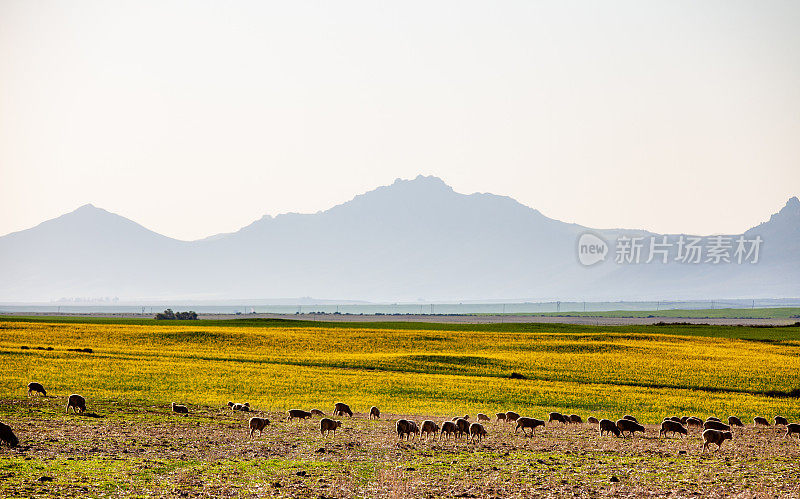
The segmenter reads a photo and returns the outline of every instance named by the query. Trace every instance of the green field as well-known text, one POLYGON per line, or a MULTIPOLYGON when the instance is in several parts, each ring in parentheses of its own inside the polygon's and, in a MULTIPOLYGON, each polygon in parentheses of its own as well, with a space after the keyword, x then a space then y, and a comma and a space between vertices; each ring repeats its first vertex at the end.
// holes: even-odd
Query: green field
POLYGON ((781 415, 800 421, 800 327, 677 326, 592 326, 553 324, 465 324, 309 322, 249 319, 218 321, 165 322, 148 319, 0 318, 0 420, 12 426, 22 442, 16 449, 0 448, 0 495, 12 497, 53 496, 121 496, 484 497, 666 495, 707 495, 782 496, 800 493, 800 443, 784 437, 784 427, 753 428, 752 417, 781 415), (399 416, 440 421, 456 415, 509 411, 545 419, 550 411, 613 419, 632 413, 647 425, 645 435, 627 439, 599 436, 594 425, 549 425, 532 438, 522 437, 502 422, 486 422, 489 438, 477 444, 466 440, 399 443, 392 427, 399 416), (740 416, 746 424, 722 450, 703 455, 697 429, 684 438, 659 438, 657 425, 665 415, 740 416), (321 437, 317 420, 286 422, 286 409, 317 407, 330 414, 335 401, 347 401, 356 413, 335 437, 321 437), (256 414, 274 421, 262 437, 247 439, 247 413, 233 413, 225 406, 227 401, 249 402, 256 414), (88 415, 65 414, 66 395, 76 392, 86 396, 88 415), (25 385, 32 379, 44 383, 49 397, 27 397, 25 385), (187 418, 170 413, 170 402, 185 403, 191 412, 187 418), (364 416, 372 404, 381 408, 384 418, 372 422, 364 416), (511 373, 523 374, 526 379, 510 379, 511 373))

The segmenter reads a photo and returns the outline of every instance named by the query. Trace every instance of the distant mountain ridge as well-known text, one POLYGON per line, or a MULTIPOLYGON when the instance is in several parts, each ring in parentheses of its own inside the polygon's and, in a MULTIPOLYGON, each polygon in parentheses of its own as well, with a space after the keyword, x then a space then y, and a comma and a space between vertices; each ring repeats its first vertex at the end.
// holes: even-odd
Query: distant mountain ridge
POLYGON ((757 265, 663 264, 617 265, 612 254, 597 266, 585 267, 577 262, 577 238, 589 230, 611 244, 621 235, 657 236, 641 230, 596 230, 551 219, 511 198, 485 193, 459 194, 439 178, 419 176, 374 189, 327 210, 311 214, 291 213, 264 217, 234 232, 188 242, 167 238, 125 218, 89 205, 29 229, 0 237, 0 301, 43 301, 73 296, 118 296, 123 299, 184 299, 281 298, 304 295, 324 299, 384 301, 514 299, 539 300, 616 300, 790 297, 800 296, 800 202, 795 196, 772 218, 744 233, 749 238, 759 234, 765 242, 757 265))

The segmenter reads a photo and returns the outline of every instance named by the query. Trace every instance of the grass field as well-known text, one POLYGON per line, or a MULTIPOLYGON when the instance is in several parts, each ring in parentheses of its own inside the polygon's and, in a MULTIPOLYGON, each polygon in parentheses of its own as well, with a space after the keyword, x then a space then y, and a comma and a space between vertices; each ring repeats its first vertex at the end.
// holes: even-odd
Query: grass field
POLYGON ((714 483, 707 467, 725 465, 723 491, 797 495, 798 445, 774 429, 748 429, 714 457, 697 456, 699 438, 664 441, 653 427, 637 441, 599 439, 592 427, 549 428, 532 440, 513 436, 511 430, 491 423, 489 440, 482 444, 398 444, 391 434, 392 418, 406 414, 436 418, 511 410, 542 419, 550 410, 616 419, 629 412, 650 425, 671 414, 736 415, 749 422, 755 414, 800 419, 800 327, 757 328, 710 326, 585 326, 546 324, 511 324, 311 323, 259 320, 177 323, 140 320, 2 318, 0 326, 0 419, 18 430, 23 449, 0 451, 0 495, 26 496, 53 492, 34 481, 41 474, 56 474, 59 494, 187 493, 221 495, 226 486, 244 495, 423 496, 470 494, 477 496, 525 496, 533 485, 570 496, 576 487, 599 494, 654 494, 682 488, 686 495, 711 493, 714 483), (292 424, 280 420, 285 409, 318 407, 329 413, 340 399, 362 414, 375 404, 388 416, 388 421, 347 420, 341 436, 326 442, 310 422, 292 424), (245 417, 222 408, 228 400, 246 401, 275 422, 262 439, 250 442, 243 436, 245 417), (66 394, 80 392, 99 418, 63 414, 66 394), (41 381, 55 397, 27 400, 25 385, 32 380, 41 381), (189 404, 193 415, 183 419, 168 412, 171 401, 189 404), (622 477, 621 485, 608 485, 610 474, 622 477), (522 468, 539 470, 525 477, 517 475, 522 468), (510 379, 511 372, 522 373, 527 379, 510 379), (757 463, 769 469, 758 473, 757 463))
POLYGON ((790 319, 795 318, 800 319, 800 307, 777 307, 773 308, 742 308, 690 309, 675 309, 640 311, 636 310, 558 312, 536 313, 519 313, 514 315, 546 316, 555 317, 571 317, 640 318, 656 317, 701 319, 710 318, 755 319, 790 319))

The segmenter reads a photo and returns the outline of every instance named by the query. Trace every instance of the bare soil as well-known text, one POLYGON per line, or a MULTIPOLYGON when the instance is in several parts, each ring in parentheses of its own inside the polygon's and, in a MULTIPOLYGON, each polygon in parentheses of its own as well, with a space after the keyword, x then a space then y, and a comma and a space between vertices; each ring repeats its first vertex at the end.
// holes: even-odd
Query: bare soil
MULTIPOLYGON (((647 433, 628 438, 600 437, 595 425, 553 423, 529 438, 514 432, 514 426, 494 420, 485 424, 489 436, 480 443, 467 439, 399 441, 393 429, 397 418, 443 422, 443 417, 384 414, 380 420, 370 420, 362 413, 340 419, 344 423, 335 436, 323 437, 319 431, 319 419, 286 421, 286 413, 241 413, 225 408, 191 407, 189 416, 173 415, 167 406, 107 402, 88 407, 88 414, 64 414, 64 398, 38 397, 29 400, 0 400, 1 419, 12 427, 21 441, 17 448, 0 447, 0 496, 126 496, 130 495, 199 497, 270 496, 299 497, 562 497, 638 496, 705 497, 800 497, 800 442, 795 438, 784 438, 785 427, 734 428, 734 440, 702 455, 700 430, 692 429, 686 438, 658 438, 658 426, 646 425, 647 433), (247 421, 255 414, 273 421, 263 434, 249 439, 247 421)), ((321 407, 327 414, 333 408, 321 407)))

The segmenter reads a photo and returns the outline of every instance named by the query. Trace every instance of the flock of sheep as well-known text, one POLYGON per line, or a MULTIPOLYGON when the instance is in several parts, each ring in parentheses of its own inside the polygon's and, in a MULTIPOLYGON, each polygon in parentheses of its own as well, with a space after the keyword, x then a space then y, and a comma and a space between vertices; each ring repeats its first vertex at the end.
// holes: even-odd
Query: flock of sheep
MULTIPOLYGON (((480 441, 488 435, 483 423, 491 421, 491 417, 479 412, 475 422, 469 422, 469 415, 458 416, 438 424, 431 420, 425 420, 419 425, 413 420, 399 419, 394 426, 399 439, 409 441, 412 437, 442 439, 469 437, 473 441, 480 441)), ((702 429, 703 453, 712 444, 716 444, 719 449, 725 440, 732 440, 731 426, 744 427, 742 421, 736 416, 729 416, 727 425, 714 416, 704 420, 694 416, 672 417, 663 419, 658 436, 676 435, 688 435, 690 426, 702 429)), ((645 428, 632 415, 626 415, 617 421, 588 417, 586 423, 597 425, 600 435, 612 434, 618 437, 632 436, 637 432, 646 433, 645 428)), ((516 423, 515 434, 521 429, 524 436, 534 437, 536 427, 546 427, 546 422, 541 419, 526 417, 512 411, 496 413, 496 421, 511 424, 516 423)), ((308 419, 314 416, 320 416, 320 433, 326 437, 332 433, 334 437, 343 422, 326 417, 323 411, 316 409, 309 410, 290 409, 286 420, 308 419)), ((569 415, 553 412, 548 417, 547 424, 583 424, 582 418, 576 414, 569 415)), ((86 399, 80 395, 70 394, 65 411, 72 409, 73 413, 86 412, 86 399)), ((260 435, 270 423, 269 418, 253 417, 247 422, 251 439, 257 430, 260 435)), ((800 424, 790 423, 783 416, 774 416, 774 424, 786 426, 785 438, 795 434, 800 438, 800 424)), ((0 422, 0 441, 14 447, 19 443, 10 426, 0 422)), ((347 404, 339 402, 334 405, 333 416, 353 416, 353 412, 347 404)), ((32 382, 28 384, 28 395, 46 395, 46 390, 40 383, 32 382)), ((228 407, 235 411, 250 412, 250 403, 227 402, 228 407)), ((170 409, 177 414, 188 415, 188 407, 173 402, 170 409)), ((369 419, 380 419, 380 409, 374 406, 369 409, 369 419)), ((755 417, 754 426, 770 426, 769 421, 763 417, 755 417)))

